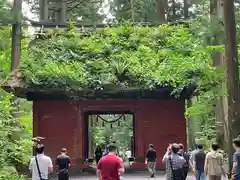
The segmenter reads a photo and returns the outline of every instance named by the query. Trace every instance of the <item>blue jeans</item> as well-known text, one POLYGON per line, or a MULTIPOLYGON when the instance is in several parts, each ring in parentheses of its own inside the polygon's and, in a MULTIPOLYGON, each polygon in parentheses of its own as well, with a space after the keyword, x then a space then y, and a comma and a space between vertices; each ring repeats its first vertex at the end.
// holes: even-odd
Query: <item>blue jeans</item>
POLYGON ((197 170, 196 171, 196 180, 206 180, 206 177, 203 171, 197 170))
POLYGON ((236 172, 235 179, 236 180, 240 180, 240 168, 238 167, 236 172))

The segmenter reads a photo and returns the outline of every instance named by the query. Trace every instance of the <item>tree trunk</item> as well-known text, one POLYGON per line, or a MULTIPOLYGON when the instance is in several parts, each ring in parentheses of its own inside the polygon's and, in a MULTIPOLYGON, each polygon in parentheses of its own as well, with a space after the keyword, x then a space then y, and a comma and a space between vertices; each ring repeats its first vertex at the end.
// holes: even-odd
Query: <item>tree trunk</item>
POLYGON ((226 63, 227 78, 228 100, 228 130, 229 136, 228 149, 229 171, 231 171, 232 167, 232 152, 233 154, 232 141, 233 137, 237 136, 240 130, 239 127, 238 110, 237 112, 238 101, 238 97, 237 99, 238 94, 239 82, 238 61, 237 47, 236 32, 236 26, 234 8, 234 1, 232 0, 224 0, 224 21, 225 41, 226 63))
POLYGON ((189 11, 188 7, 189 9, 188 0, 184 0, 184 18, 187 19, 189 15, 188 16, 189 11))
POLYGON ((165 0, 157 0, 156 4, 157 2, 157 9, 158 21, 161 23, 166 23, 166 13, 167 1, 165 0))
POLYGON ((11 67, 11 71, 17 70, 20 64, 20 60, 21 42, 21 32, 22 8, 22 0, 14 0, 13 10, 14 16, 14 17, 12 25, 12 52, 11 67))
POLYGON ((131 6, 132 18, 132 22, 135 22, 135 0, 130 0, 131 6))
MULTIPOLYGON (((192 131, 194 131, 193 127, 192 120, 191 118, 187 118, 187 129, 188 145, 188 149, 193 149, 195 148, 194 146, 195 142, 194 138, 195 140, 194 132, 192 131)), ((188 108, 192 106, 192 100, 190 99, 188 100, 186 100, 186 107, 188 108)))
POLYGON ((172 0, 172 15, 173 17, 172 18, 174 22, 176 19, 176 4, 175 0, 172 0))
MULTIPOLYGON (((229 104, 225 103, 224 104, 224 99, 228 98, 222 94, 217 101, 215 109, 216 121, 216 125, 217 133, 216 140, 218 144, 222 149, 227 150, 225 147, 228 145, 224 142, 227 142, 227 134, 225 130, 226 129, 228 129, 224 126, 226 125, 225 120, 225 114, 226 110, 223 108, 227 109, 229 104)), ((216 26, 221 26, 223 19, 223 15, 222 11, 223 7, 221 5, 221 0, 210 0, 210 9, 211 25, 216 26)), ((217 52, 215 53, 214 53, 212 57, 213 59, 213 66, 217 67, 218 68, 226 68, 226 63, 225 65, 223 60, 224 56, 224 53, 217 52)), ((224 39, 221 37, 224 37, 224 32, 221 31, 221 28, 217 28, 217 30, 214 26, 212 29, 216 29, 213 36, 213 40, 212 45, 221 45, 224 43, 224 39)), ((219 88, 223 90, 226 85, 226 81, 222 81, 219 88)))

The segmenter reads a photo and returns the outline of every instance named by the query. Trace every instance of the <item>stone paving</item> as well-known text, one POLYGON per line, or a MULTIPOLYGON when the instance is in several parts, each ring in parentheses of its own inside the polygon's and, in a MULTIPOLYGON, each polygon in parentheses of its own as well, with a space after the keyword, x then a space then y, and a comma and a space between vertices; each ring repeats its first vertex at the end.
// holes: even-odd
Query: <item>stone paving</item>
MULTIPOLYGON (((137 172, 139 173, 127 174, 124 176, 124 180, 149 180, 147 179, 151 180, 155 179, 156 180, 165 180, 165 177, 163 173, 161 173, 157 174, 155 178, 149 178, 147 172, 137 172)), ((78 177, 71 177, 70 180, 98 180, 96 175, 82 175, 78 177)), ((190 175, 187 179, 188 180, 192 179, 190 175)))
MULTIPOLYGON (((154 178, 150 178, 146 175, 148 174, 144 174, 140 173, 142 174, 127 174, 124 176, 124 180, 143 180, 154 179, 165 180, 164 175, 159 175, 154 178)), ((97 180, 97 176, 92 175, 90 176, 83 176, 77 177, 73 177, 69 180, 97 180)))

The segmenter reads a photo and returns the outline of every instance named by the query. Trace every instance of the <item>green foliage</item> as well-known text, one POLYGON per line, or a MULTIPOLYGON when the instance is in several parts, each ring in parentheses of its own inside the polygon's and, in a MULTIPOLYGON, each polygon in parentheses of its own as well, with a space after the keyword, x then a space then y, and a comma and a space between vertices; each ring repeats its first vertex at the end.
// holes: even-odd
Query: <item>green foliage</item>
POLYGON ((0 25, 3 24, 10 24, 11 20, 12 22, 11 6, 10 2, 7 0, 0 0, 0 25))
MULTIPOLYGON (((102 23, 103 20, 106 15, 102 12, 101 11, 103 0, 80 0, 82 1, 74 0, 67 0, 68 8, 68 20, 72 20, 75 22, 83 24, 97 24, 102 23)), ((39 15, 39 0, 23 0, 30 8, 32 13, 36 16, 39 15)), ((59 4, 57 1, 56 3, 52 2, 50 4, 50 9, 55 11, 54 12, 54 13, 58 13, 59 4)))
MULTIPOLYGON (((134 1, 134 10, 135 22, 156 22, 157 18, 156 5, 156 3, 150 0, 140 0, 138 1, 134 1)), ((127 0, 114 0, 110 2, 110 10, 114 17, 119 23, 119 21, 128 20, 132 20, 132 13, 133 11, 131 7, 131 2, 127 0)))
POLYGON ((102 4, 102 0, 85 0, 81 2, 79 6, 71 10, 69 15, 71 20, 72 20, 75 22, 83 24, 98 24, 102 23, 103 20, 105 15, 102 12, 100 15, 99 11, 101 8, 102 4))
MULTIPOLYGON (((31 112, 30 104, 24 100, 20 100, 16 98, 11 94, 4 92, 0 87, 0 163, 0 179, 18 180, 25 179, 24 177, 19 175, 19 173, 25 171, 32 153, 31 131, 32 127, 31 128, 32 123, 31 112)), ((0 77, 1 83, 5 79, 10 72, 11 46, 11 32, 9 28, 2 28, 0 31, 0 65, 1 63, 0 72, 0 77)), ((24 56, 24 50, 23 53, 24 56)))
MULTIPOLYGON (((93 143, 96 148, 96 145, 102 145, 100 144, 106 145, 106 142, 110 139, 108 138, 112 137, 112 140, 116 142, 118 146, 120 151, 125 153, 126 149, 130 148, 131 142, 131 136, 133 136, 133 116, 131 115, 125 115, 125 118, 120 118, 119 121, 112 123, 106 123, 106 121, 103 127, 102 125, 102 121, 98 119, 98 123, 95 119, 93 122, 93 126, 90 126, 89 131, 93 137, 93 143)), ((101 116, 109 122, 113 121, 117 119, 123 115, 116 116, 110 115, 101 116)))
POLYGON ((166 25, 155 27, 143 27, 137 26, 123 25, 116 28, 106 28, 94 31, 89 31, 87 36, 82 33, 72 29, 68 31, 53 31, 38 39, 33 45, 30 50, 29 58, 26 58, 21 66, 22 80, 26 87, 39 88, 59 88, 67 90, 94 89, 103 88, 107 84, 116 84, 125 88, 130 87, 149 88, 153 88, 158 85, 169 85, 180 89, 185 85, 195 82, 200 89, 208 89, 217 84, 222 76, 222 72, 215 69, 211 66, 211 53, 219 50, 214 47, 202 45, 201 40, 191 31, 191 27, 187 28, 181 25, 172 26, 166 25))
POLYGON ((37 39, 30 49, 29 58, 26 58, 21 67, 22 79, 23 84, 27 87, 36 88, 60 88, 64 90, 73 90, 77 91, 83 89, 105 89, 105 85, 114 84, 122 88, 129 88, 133 87, 144 88, 153 88, 159 85, 170 85, 175 88, 173 94, 178 95, 186 84, 196 83, 198 87, 196 91, 197 97, 191 107, 187 108, 186 115, 189 118, 194 118, 195 122, 199 121, 199 130, 201 134, 196 135, 197 138, 211 140, 215 137, 216 131, 213 127, 215 123, 214 105, 219 95, 224 95, 224 90, 220 88, 219 84, 224 78, 224 73, 222 69, 212 67, 212 53, 223 51, 223 46, 209 46, 212 34, 211 27, 208 22, 203 20, 195 22, 196 21, 189 22, 189 28, 182 25, 164 25, 156 27, 146 27, 126 25, 121 25, 116 28, 108 28, 93 30, 89 30, 87 34, 80 32, 73 28, 66 31, 58 30, 50 31, 37 39))
POLYGON ((0 179, 4 179, 12 177, 15 173, 16 177, 18 174, 18 170, 21 170, 23 167, 28 165, 29 159, 31 156, 31 144, 32 146, 31 138, 24 138, 25 131, 21 128, 19 123, 17 119, 13 116, 13 112, 16 111, 15 105, 13 102, 13 96, 1 90, 0 93, 1 94, 0 99, 0 155, 0 159, 1 163, 0 168, 0 179), (6 167, 10 167, 7 170, 6 167))
POLYGON ((0 78, 5 78, 8 74, 10 70, 9 62, 11 58, 11 37, 10 28, 0 28, 0 66, 0 78))
MULTIPOLYGON (((110 1, 110 11, 117 22, 126 21, 133 21, 133 10, 134 12, 134 16, 135 22, 155 22, 155 23, 159 22, 159 13, 157 12, 158 2, 157 0, 138 0, 133 1, 132 0, 134 9, 132 9, 131 2, 130 0, 114 0, 110 1)), ((174 1, 174 5, 172 0, 168 0, 167 3, 166 10, 166 14, 168 22, 173 22, 181 20, 185 19, 184 18, 184 6, 183 1, 174 1)), ((195 4, 193 2, 189 3, 188 4, 189 11, 188 14, 190 18, 197 18, 205 13, 206 13, 206 5, 209 9, 209 1, 207 4, 206 1, 200 1, 202 2, 198 4, 198 9, 192 8, 195 4)))

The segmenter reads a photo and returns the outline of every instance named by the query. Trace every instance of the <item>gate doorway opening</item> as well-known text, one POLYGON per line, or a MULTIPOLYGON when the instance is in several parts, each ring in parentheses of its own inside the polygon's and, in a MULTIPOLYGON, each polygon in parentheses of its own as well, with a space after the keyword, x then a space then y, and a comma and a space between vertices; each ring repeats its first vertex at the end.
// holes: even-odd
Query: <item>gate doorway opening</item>
POLYGON ((102 156, 107 152, 107 145, 111 143, 115 143, 118 149, 117 151, 118 155, 125 161, 123 162, 128 162, 129 158, 129 152, 131 154, 131 159, 133 159, 132 157, 135 157, 135 137, 134 118, 134 114, 130 112, 86 112, 85 115, 86 132, 85 137, 85 156, 88 161, 91 165, 96 165, 96 150, 97 146, 101 146, 102 156))

